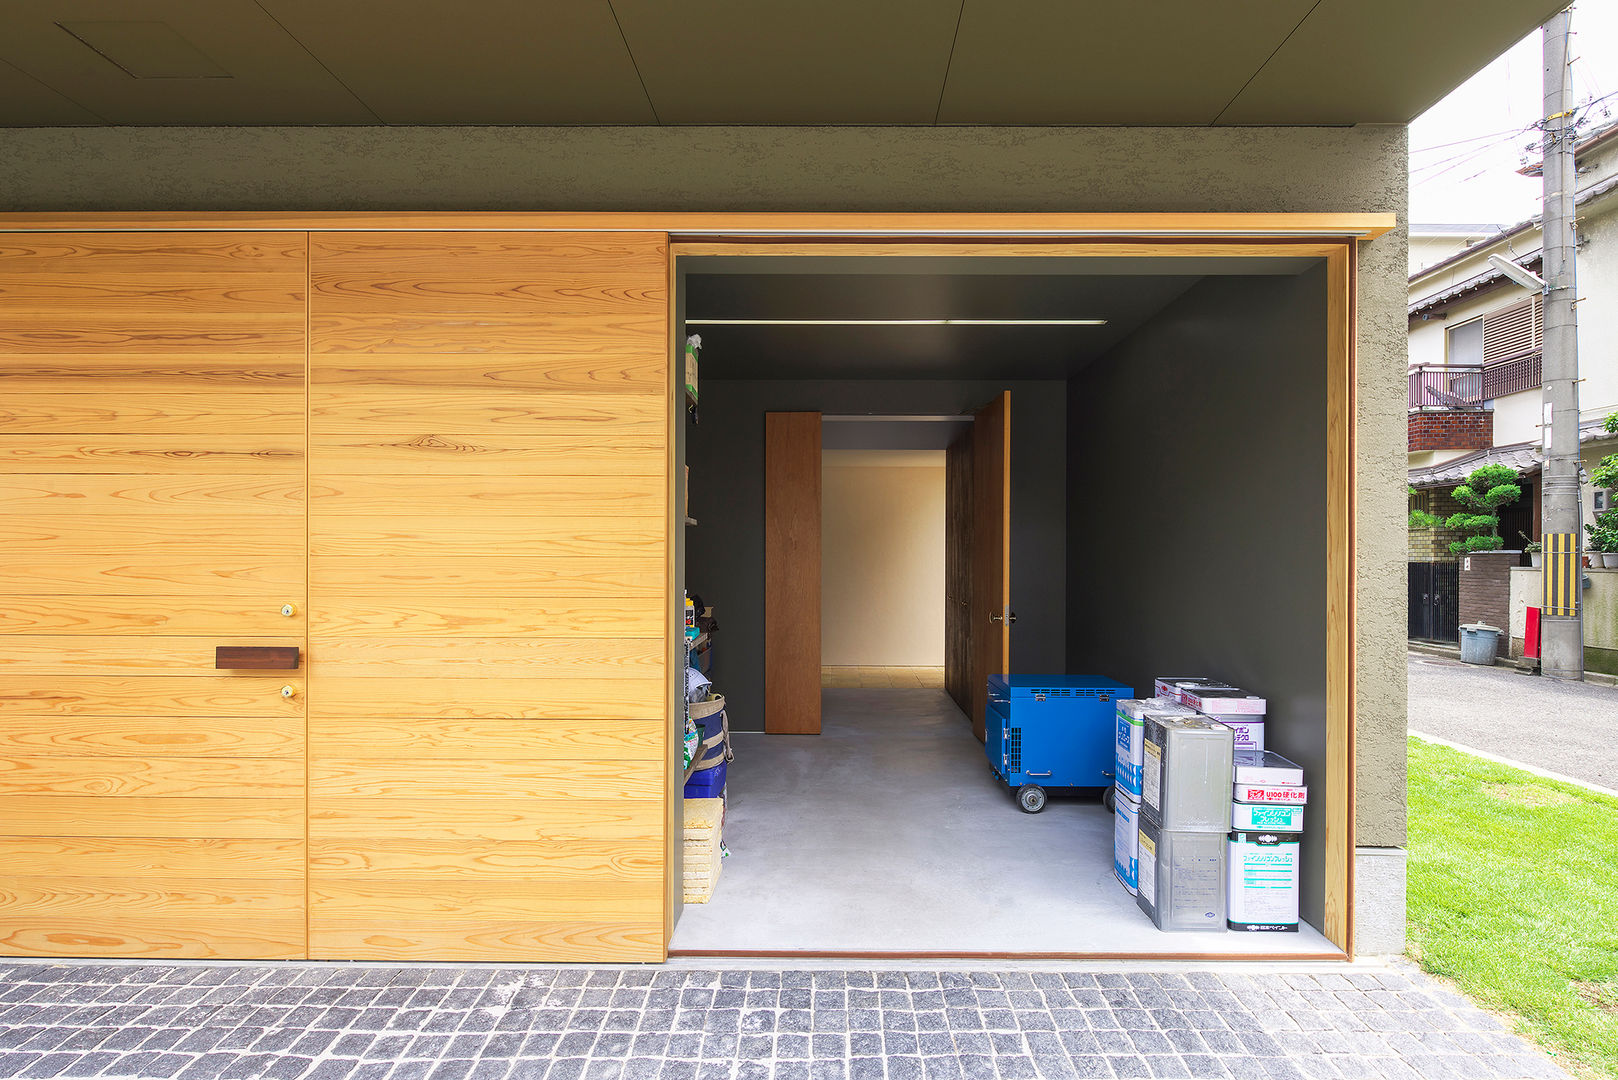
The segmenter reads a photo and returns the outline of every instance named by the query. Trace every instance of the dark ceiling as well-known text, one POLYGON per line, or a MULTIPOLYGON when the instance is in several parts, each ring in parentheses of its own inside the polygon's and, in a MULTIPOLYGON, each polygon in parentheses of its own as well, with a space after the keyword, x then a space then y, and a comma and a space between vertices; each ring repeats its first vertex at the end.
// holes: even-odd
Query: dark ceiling
POLYGON ((1408 122, 1558 9, 1565 0, 1157 0, 769 0, 81 0, 8 0, 0 6, 0 126, 109 125, 430 125, 971 124, 1300 125, 1408 122))
POLYGON ((1316 264, 1308 259, 1155 258, 906 258, 789 257, 682 257, 683 315, 689 318, 1101 318, 1105 326, 687 326, 687 332, 702 335, 702 379, 1064 379, 1115 346, 1206 275, 1296 274, 1316 264))

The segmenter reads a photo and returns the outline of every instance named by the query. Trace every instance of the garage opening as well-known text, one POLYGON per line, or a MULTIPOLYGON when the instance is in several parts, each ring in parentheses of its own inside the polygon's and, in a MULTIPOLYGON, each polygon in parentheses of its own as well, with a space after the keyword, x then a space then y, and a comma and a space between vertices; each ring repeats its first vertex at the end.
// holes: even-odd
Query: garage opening
MULTIPOLYGON (((671 953, 1338 957, 1346 892, 1346 737, 1329 733, 1329 271, 1324 257, 1277 252, 1260 257, 690 254, 676 259, 677 341, 701 336, 695 392, 682 408, 675 452, 688 524, 675 556, 679 586, 702 602, 698 668, 726 700, 734 757, 724 775, 723 855, 710 897, 684 906, 670 943, 671 953), (1088 674, 1123 684, 1115 696, 1152 697, 1155 676, 1195 675, 1237 686, 1267 701, 1266 746, 1303 767, 1310 799, 1301 844, 1301 926, 1297 933, 1161 932, 1114 873, 1117 819, 1102 802, 1107 781, 1053 787, 1038 813, 1026 812, 985 751, 988 674, 1042 677, 1056 687, 1088 674)), ((1095 741, 1111 756, 1110 706, 1095 741)))

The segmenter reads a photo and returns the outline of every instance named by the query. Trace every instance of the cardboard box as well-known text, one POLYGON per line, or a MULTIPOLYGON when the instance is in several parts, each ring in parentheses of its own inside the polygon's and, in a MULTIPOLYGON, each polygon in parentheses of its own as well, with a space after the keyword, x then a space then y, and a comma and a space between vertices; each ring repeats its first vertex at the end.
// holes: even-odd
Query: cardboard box
POLYGON ((1283 786, 1302 786, 1304 782, 1303 768, 1278 754, 1270 751, 1237 749, 1233 756, 1234 780, 1240 784, 1283 786))
POLYGON ((1232 803, 1232 831, 1265 831, 1294 834, 1301 833, 1304 827, 1304 806, 1294 805, 1243 803, 1232 803))
POLYGON ((1307 802, 1307 787, 1291 785, 1273 785, 1233 784, 1233 801, 1239 803, 1276 804, 1301 806, 1307 802))
POLYGON ((1175 715, 1147 710, 1143 717, 1142 818, 1167 831, 1192 831, 1229 832, 1230 822, 1230 801, 1224 793, 1232 775, 1233 733, 1227 726, 1201 715, 1175 715))
POLYGON ((1139 801, 1122 790, 1115 789, 1115 841, 1114 864, 1115 874, 1131 895, 1136 895, 1138 888, 1138 857, 1139 801))
POLYGON ((1254 932, 1297 932, 1299 923, 1300 845, 1298 836, 1266 832, 1234 832, 1229 836, 1227 856, 1227 925, 1230 929, 1254 932))
POLYGON ((1140 825, 1137 904, 1161 931, 1222 931, 1226 930, 1228 835, 1214 833, 1164 831, 1143 818, 1140 825))

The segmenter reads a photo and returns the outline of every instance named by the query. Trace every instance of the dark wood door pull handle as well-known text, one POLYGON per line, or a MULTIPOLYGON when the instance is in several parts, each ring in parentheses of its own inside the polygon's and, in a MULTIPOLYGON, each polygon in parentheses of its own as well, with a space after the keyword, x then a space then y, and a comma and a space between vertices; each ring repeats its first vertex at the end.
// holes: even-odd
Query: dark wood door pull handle
POLYGON ((216 646, 215 669, 258 670, 296 670, 300 664, 300 647, 256 646, 216 646))

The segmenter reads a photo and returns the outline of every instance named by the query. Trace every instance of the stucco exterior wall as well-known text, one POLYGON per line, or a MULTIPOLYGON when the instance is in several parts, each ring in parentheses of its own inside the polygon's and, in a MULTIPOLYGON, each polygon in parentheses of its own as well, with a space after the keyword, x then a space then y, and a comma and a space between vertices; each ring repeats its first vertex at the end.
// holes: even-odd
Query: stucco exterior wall
POLYGON ((433 209, 1394 212, 1401 225, 1359 250, 1356 456, 1357 844, 1401 847, 1405 833, 1404 489, 1407 235, 1407 140, 1404 126, 1370 125, 1347 128, 700 128, 161 128, 9 129, 0 131, 0 210, 433 209))

